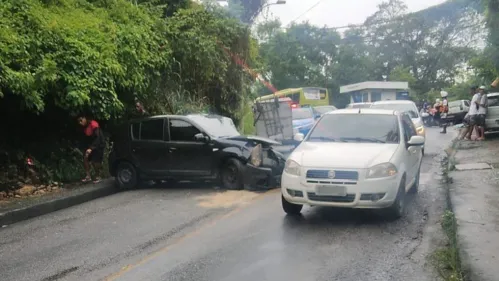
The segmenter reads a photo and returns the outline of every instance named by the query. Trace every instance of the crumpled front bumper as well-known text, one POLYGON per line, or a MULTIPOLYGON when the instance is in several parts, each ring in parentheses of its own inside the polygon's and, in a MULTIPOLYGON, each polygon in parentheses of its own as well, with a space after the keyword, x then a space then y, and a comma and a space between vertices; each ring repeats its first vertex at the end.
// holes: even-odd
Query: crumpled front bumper
POLYGON ((246 164, 244 176, 244 188, 247 190, 268 190, 276 188, 280 186, 281 175, 284 168, 284 163, 280 163, 283 161, 278 161, 280 162, 277 166, 269 167, 257 167, 249 163, 246 164))

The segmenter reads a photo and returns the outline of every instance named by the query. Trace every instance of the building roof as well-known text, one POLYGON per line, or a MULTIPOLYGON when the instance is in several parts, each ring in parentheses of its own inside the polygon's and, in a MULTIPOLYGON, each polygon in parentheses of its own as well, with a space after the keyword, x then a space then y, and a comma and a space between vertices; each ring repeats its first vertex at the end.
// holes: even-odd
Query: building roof
POLYGON ((361 90, 369 89, 373 89, 396 90, 408 90, 409 88, 408 82, 394 81, 367 81, 365 82, 364 82, 353 84, 342 86, 340 88, 340 93, 348 93, 361 90))

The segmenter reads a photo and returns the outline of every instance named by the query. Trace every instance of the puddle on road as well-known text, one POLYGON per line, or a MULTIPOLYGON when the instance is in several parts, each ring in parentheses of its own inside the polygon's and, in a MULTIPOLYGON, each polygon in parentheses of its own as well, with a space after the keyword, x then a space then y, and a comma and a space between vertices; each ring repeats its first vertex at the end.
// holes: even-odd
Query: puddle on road
POLYGON ((239 206, 247 204, 255 198, 261 194, 253 192, 244 190, 236 191, 231 190, 209 195, 197 197, 198 205, 205 208, 229 208, 235 206, 239 206))

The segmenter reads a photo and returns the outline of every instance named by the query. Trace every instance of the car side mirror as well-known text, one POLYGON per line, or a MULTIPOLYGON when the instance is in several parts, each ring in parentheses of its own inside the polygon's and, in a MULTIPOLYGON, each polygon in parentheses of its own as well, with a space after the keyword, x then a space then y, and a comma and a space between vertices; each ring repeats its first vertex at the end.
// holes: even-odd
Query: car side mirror
POLYGON ((302 142, 304 139, 304 134, 300 133, 298 133, 294 135, 294 140, 298 142, 302 142))
POLYGON ((320 114, 316 114, 314 117, 316 119, 318 119, 322 116, 320 114))
POLYGON ((425 141, 425 138, 422 136, 412 136, 408 142, 407 143, 408 146, 415 146, 424 145, 425 141))
POLYGON ((203 133, 199 133, 194 136, 194 137, 196 141, 204 142, 208 142, 209 141, 209 137, 203 134, 203 133))

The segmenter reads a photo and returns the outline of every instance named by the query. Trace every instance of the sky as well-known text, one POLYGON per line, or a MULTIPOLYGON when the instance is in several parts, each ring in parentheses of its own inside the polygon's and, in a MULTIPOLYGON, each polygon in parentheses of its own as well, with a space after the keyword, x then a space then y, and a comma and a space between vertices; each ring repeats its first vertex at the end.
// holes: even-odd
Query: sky
MULTIPOLYGON (((320 3, 296 21, 301 22, 307 20, 312 24, 320 26, 326 25, 330 27, 345 26, 351 24, 362 24, 366 18, 374 13, 377 9, 377 5, 383 2, 383 0, 291 0, 287 0, 286 4, 278 5, 271 5, 262 12, 260 19, 267 15, 272 18, 272 16, 280 18, 283 25, 287 25, 317 3, 320 3)), ((445 0, 405 0, 406 5, 408 6, 409 12, 415 12, 445 2, 445 0)), ((275 2, 278 0, 269 0, 269 2, 275 2)))

